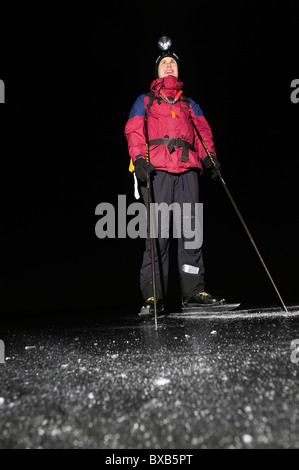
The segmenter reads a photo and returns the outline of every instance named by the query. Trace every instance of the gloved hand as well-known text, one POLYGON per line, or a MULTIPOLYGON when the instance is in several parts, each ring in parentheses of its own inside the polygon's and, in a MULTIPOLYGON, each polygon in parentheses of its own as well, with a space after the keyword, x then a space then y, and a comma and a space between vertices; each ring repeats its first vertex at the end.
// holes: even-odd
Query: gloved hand
POLYGON ((139 158, 134 162, 135 172, 135 173, 137 177, 140 181, 145 182, 147 181, 147 176, 148 172, 151 173, 155 170, 155 168, 150 162, 149 166, 147 162, 144 158, 139 158))
POLYGON ((216 166, 217 171, 218 170, 221 171, 221 166, 219 161, 215 158, 213 158, 215 163, 215 165, 212 162, 209 156, 208 155, 204 158, 203 163, 206 169, 211 169, 211 176, 214 181, 218 178, 218 175, 215 169, 216 166))

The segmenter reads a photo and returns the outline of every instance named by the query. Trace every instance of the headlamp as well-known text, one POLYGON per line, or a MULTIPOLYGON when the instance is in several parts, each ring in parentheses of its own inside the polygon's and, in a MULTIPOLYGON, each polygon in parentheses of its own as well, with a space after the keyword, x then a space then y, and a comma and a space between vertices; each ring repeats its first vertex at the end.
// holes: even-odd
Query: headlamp
POLYGON ((166 36, 164 36, 160 38, 158 42, 158 46, 162 51, 166 51, 169 50, 172 44, 172 42, 170 38, 166 36))

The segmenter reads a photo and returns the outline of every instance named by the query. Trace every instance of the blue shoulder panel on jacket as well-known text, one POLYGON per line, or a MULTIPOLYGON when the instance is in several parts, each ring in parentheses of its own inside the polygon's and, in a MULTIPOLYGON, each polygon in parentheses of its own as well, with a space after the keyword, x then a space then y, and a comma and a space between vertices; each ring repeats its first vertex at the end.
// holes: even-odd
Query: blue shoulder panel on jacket
POLYGON ((190 98, 188 98, 189 101, 192 107, 193 111, 196 117, 197 116, 203 116, 203 113, 200 107, 195 101, 190 98))
POLYGON ((137 98, 130 111, 129 118, 130 119, 134 117, 135 116, 139 116, 143 117, 145 114, 144 99, 146 95, 147 94, 142 94, 137 98))

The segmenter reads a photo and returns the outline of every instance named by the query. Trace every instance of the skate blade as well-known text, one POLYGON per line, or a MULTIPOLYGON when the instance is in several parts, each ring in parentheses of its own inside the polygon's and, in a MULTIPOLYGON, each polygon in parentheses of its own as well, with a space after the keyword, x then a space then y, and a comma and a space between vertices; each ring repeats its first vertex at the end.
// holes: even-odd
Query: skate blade
POLYGON ((231 311, 239 307, 241 303, 218 303, 220 304, 215 304, 208 306, 201 306, 194 304, 189 304, 185 306, 182 307, 182 313, 211 313, 220 312, 231 311))
MULTIPOLYGON (((153 309, 150 309, 149 305, 144 307, 143 306, 138 314, 141 318, 154 318, 155 314, 153 309)), ((163 317, 164 315, 164 309, 157 311, 157 316, 159 317, 163 317)))
POLYGON ((147 306, 146 307, 142 307, 138 315, 143 318, 149 318, 154 317, 154 311, 149 308, 151 307, 147 306))

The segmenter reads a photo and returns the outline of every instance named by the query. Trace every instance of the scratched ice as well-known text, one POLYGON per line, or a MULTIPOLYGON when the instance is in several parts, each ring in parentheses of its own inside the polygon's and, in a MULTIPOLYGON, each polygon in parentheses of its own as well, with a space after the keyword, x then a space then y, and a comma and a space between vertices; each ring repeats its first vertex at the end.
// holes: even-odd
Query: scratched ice
POLYGON ((7 351, 12 359, 1 365, 0 384, 0 417, 2 429, 0 440, 0 448, 102 448, 111 449, 146 448, 150 449, 207 448, 297 448, 299 443, 298 378, 299 365, 291 361, 291 341, 299 337, 299 320, 293 312, 289 319, 273 311, 257 317, 253 315, 228 321, 221 318, 189 318, 167 319, 160 324, 157 333, 151 325, 141 323, 139 319, 121 316, 102 323, 99 319, 86 325, 82 319, 82 328, 65 327, 7 330, 4 338, 7 351), (34 345, 33 350, 24 348, 34 345))

